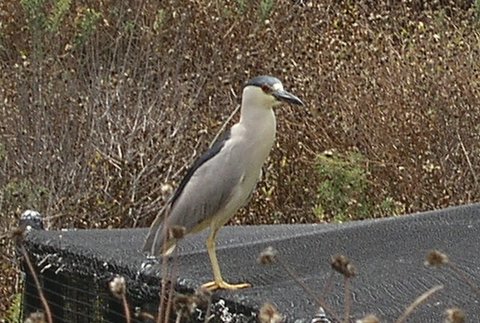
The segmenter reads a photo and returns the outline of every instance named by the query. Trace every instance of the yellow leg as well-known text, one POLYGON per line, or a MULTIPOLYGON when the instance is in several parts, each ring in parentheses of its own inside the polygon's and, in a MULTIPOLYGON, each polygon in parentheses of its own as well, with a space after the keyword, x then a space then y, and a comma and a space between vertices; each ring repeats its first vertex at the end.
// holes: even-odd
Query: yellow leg
POLYGON ((211 263, 214 277, 214 281, 207 283, 202 285, 202 287, 212 291, 218 289, 224 289, 233 290, 245 288, 252 286, 248 283, 234 284, 230 284, 224 281, 221 275, 220 269, 216 255, 216 236, 218 229, 212 228, 210 236, 207 239, 206 246, 207 244, 207 249, 211 263))

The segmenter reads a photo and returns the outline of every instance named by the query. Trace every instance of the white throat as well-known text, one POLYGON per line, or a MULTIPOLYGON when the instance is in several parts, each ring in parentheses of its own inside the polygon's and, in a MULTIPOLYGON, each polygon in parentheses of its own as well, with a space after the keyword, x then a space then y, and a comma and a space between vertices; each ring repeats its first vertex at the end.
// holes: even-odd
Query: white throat
POLYGON ((255 151, 254 154, 259 154, 263 156, 257 160, 264 160, 268 155, 274 143, 276 132, 276 120, 273 109, 276 101, 272 96, 267 95, 258 87, 249 86, 244 89, 243 93, 241 111, 241 116, 238 125, 242 130, 244 138, 248 138, 248 145, 255 151))
POLYGON ((249 123, 249 129, 259 129, 265 126, 265 122, 271 126, 275 127, 275 116, 273 110, 274 105, 277 103, 273 96, 265 94, 261 88, 253 86, 248 86, 243 90, 240 123, 249 123))

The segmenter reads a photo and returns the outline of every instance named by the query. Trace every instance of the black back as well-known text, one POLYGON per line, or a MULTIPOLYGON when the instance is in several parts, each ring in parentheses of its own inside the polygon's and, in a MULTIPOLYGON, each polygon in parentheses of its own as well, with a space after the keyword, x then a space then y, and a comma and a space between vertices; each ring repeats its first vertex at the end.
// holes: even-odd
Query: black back
POLYGON ((221 151, 225 143, 230 137, 230 129, 229 129, 221 135, 219 139, 215 142, 213 146, 204 153, 197 159, 195 161, 192 165, 188 170, 186 174, 180 183, 172 198, 170 203, 173 206, 175 202, 179 197, 187 184, 197 169, 199 169, 203 164, 216 155, 221 151))

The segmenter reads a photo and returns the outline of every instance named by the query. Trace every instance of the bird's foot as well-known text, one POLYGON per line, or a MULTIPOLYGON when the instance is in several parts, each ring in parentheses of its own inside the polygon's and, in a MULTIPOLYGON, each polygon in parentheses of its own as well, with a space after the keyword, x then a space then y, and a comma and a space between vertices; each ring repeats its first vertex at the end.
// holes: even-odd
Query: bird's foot
POLYGON ((210 291, 213 291, 219 289, 234 290, 246 288, 250 287, 252 286, 248 283, 232 284, 230 284, 222 280, 217 282, 215 281, 209 282, 205 284, 204 283, 201 287, 210 291))

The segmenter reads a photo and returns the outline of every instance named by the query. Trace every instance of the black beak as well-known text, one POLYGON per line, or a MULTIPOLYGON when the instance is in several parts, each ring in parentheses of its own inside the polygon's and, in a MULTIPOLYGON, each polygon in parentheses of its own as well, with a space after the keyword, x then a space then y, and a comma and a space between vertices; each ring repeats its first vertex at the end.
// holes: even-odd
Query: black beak
POLYGON ((274 91, 272 94, 277 100, 286 102, 291 104, 300 105, 304 106, 304 104, 299 98, 292 94, 284 90, 276 90, 278 91, 274 91))

